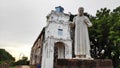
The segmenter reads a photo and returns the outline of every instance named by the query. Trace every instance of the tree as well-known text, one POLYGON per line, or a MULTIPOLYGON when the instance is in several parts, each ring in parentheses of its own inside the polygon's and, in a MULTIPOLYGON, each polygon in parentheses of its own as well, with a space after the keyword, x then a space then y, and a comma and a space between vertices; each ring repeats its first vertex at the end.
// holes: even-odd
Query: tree
POLYGON ((93 58, 98 59, 111 59, 113 60, 113 64, 115 68, 118 68, 120 64, 120 7, 118 7, 112 11, 110 11, 110 10, 106 8, 101 8, 103 9, 98 10, 95 17, 88 15, 88 16, 91 20, 93 24, 93 26, 94 27, 90 28, 89 32, 90 34, 91 46, 92 50, 91 48, 91 54, 93 58))
POLYGON ((13 58, 11 54, 6 51, 4 50, 6 49, 0 49, 0 62, 3 63, 9 63, 16 60, 15 59, 14 56, 13 58))
POLYGON ((109 34, 109 30, 110 26, 109 27, 110 19, 110 10, 106 8, 103 9, 99 10, 98 10, 96 14, 96 17, 92 17, 90 18, 93 24, 93 26, 90 30, 89 32, 90 34, 90 39, 92 44, 92 48, 91 53, 92 51, 92 57, 97 58, 95 59, 100 58, 102 58, 100 59, 107 57, 105 56, 107 53, 107 49, 106 51, 107 47, 108 45, 109 47, 109 39, 108 38, 109 34))
POLYGON ((29 65, 29 62, 27 57, 21 57, 23 58, 14 63, 14 65, 29 65))
POLYGON ((110 44, 113 48, 112 49, 112 56, 111 57, 114 63, 113 63, 115 67, 115 68, 120 67, 120 6, 118 7, 117 8, 112 11, 114 12, 111 12, 111 23, 112 23, 109 34, 109 38, 111 43, 110 44), (112 45, 113 45, 114 46, 112 46, 112 45))

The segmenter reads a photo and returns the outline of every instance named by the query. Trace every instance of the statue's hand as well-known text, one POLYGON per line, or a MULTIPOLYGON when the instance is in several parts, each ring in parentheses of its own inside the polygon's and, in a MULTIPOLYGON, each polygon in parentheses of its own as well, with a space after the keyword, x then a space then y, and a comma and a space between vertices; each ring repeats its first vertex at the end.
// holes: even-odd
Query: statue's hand
POLYGON ((88 25, 89 21, 88 23, 87 19, 84 19, 85 24, 88 26, 88 25))
POLYGON ((89 27, 93 26, 92 25, 91 22, 90 22, 86 19, 84 19, 85 24, 89 27))

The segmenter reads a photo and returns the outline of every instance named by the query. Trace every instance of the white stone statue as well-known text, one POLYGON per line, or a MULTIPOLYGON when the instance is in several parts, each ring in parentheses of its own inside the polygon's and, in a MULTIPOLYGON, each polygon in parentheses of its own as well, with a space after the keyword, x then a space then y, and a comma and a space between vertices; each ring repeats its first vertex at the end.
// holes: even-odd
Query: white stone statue
POLYGON ((88 27, 91 27, 92 25, 92 24, 89 19, 88 17, 84 16, 84 8, 82 7, 81 6, 78 10, 78 14, 75 18, 74 16, 73 23, 70 24, 71 27, 75 27, 75 46, 74 44, 75 48, 74 46, 75 50, 75 54, 76 58, 80 58, 91 59, 90 52, 90 44, 88 31, 88 27))

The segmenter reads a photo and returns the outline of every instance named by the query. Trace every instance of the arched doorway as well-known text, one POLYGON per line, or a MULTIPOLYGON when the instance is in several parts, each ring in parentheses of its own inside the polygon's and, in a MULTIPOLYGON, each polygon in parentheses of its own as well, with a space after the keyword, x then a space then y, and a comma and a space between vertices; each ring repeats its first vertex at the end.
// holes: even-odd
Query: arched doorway
POLYGON ((59 59, 65 58, 65 44, 62 42, 56 42, 54 45, 54 68, 56 68, 56 64, 58 58, 59 59))

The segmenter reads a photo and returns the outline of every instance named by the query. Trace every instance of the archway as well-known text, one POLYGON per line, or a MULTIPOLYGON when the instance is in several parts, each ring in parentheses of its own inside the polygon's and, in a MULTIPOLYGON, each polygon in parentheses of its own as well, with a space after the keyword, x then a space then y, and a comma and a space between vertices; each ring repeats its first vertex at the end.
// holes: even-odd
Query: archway
POLYGON ((57 60, 58 59, 66 58, 65 57, 65 44, 62 42, 56 42, 54 45, 54 68, 55 68, 57 60))

